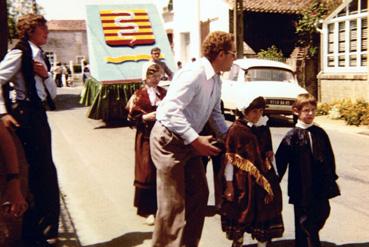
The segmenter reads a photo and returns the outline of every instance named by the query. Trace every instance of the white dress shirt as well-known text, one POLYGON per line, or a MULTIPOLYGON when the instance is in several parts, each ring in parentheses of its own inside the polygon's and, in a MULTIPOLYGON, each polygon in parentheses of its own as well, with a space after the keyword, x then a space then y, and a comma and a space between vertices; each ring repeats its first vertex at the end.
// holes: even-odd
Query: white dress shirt
POLYGON ((197 61, 188 65, 175 74, 166 96, 160 104, 157 110, 157 120, 168 129, 181 136, 185 144, 189 144, 198 138, 200 132, 204 127, 208 119, 212 127, 216 130, 217 134, 225 134, 228 128, 220 108, 221 86, 221 81, 219 77, 215 72, 210 62, 206 58, 202 58, 197 61))
MULTIPOLYGON (((15 49, 8 52, 4 58, 0 63, 0 85, 3 85, 11 81, 14 85, 14 88, 16 92, 16 100, 27 100, 27 91, 25 81, 22 72, 21 68, 22 58, 22 51, 18 49, 15 49)), ((50 93, 51 98, 55 98, 56 94, 56 86, 54 82, 50 73, 49 72, 49 77, 44 80, 39 76, 35 74, 36 87, 37 93, 41 101, 45 101, 47 96, 45 89, 45 85, 50 93)), ((33 59, 42 63, 46 67, 45 62, 43 58, 41 49, 31 42, 29 41, 32 51, 33 59)), ((0 87, 0 114, 6 113, 5 103, 0 87)))

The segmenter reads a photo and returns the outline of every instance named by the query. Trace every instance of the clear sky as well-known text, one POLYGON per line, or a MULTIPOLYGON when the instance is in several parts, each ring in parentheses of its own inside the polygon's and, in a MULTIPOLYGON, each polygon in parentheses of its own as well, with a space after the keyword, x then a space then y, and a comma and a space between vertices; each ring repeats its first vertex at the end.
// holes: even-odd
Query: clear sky
POLYGON ((168 0, 108 0, 36 0, 38 4, 43 7, 46 19, 50 20, 75 19, 85 19, 85 5, 90 4, 123 4, 127 2, 132 3, 143 3, 152 2, 156 3, 159 9, 160 9, 167 4, 168 0))

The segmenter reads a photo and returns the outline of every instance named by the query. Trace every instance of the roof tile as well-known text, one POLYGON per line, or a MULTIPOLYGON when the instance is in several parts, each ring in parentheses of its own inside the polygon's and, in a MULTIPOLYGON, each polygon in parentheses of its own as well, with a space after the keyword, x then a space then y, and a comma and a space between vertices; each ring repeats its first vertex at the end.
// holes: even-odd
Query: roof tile
POLYGON ((243 8, 247 11, 257 12, 276 13, 297 14, 301 13, 304 8, 306 8, 307 5, 313 1, 311 0, 243 0, 243 8))
POLYGON ((49 30, 56 31, 85 31, 86 29, 86 27, 85 20, 50 20, 47 22, 48 28, 49 30))

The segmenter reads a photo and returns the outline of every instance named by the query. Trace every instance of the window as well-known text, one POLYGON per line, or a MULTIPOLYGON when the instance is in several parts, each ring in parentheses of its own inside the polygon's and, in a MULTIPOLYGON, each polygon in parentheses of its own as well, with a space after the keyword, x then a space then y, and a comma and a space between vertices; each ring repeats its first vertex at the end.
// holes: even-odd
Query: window
POLYGON ((292 72, 287 70, 274 68, 265 68, 259 67, 261 68, 250 68, 246 71, 245 76, 245 81, 267 81, 290 82, 294 82, 294 76, 292 72))
POLYGON ((353 72, 367 71, 367 31, 368 27, 367 12, 367 0, 353 0, 346 5, 343 9, 332 18, 326 21, 323 25, 323 35, 324 69, 327 71, 347 71, 348 67, 353 72))

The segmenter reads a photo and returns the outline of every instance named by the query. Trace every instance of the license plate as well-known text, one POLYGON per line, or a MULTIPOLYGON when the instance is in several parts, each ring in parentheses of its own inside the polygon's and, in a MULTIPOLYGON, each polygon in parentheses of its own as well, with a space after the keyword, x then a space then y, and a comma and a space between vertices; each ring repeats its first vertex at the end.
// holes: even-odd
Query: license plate
POLYGON ((275 105, 292 105, 294 101, 292 100, 275 99, 269 99, 265 102, 268 104, 275 105))

